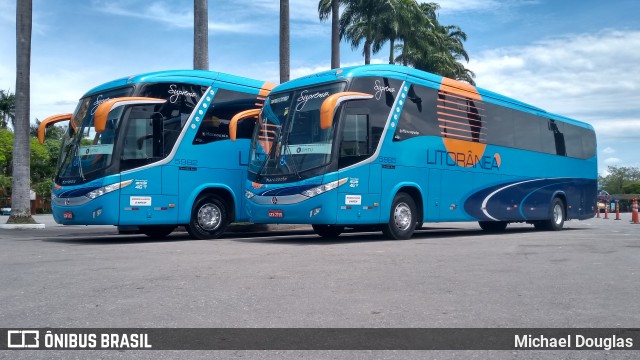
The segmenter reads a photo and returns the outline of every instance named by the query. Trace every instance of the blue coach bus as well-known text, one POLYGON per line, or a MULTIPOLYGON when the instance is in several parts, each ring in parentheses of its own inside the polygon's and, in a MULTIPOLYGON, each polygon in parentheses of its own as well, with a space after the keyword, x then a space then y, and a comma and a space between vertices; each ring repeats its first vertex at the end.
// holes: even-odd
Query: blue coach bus
POLYGON ((243 188, 246 175, 248 152, 254 124, 250 122, 241 123, 234 130, 235 141, 229 140, 229 121, 235 113, 261 108, 273 84, 216 72, 191 70, 149 73, 116 80, 94 88, 81 98, 74 113, 53 116, 40 123, 39 140, 43 142, 46 127, 56 122, 70 121, 64 138, 52 192, 52 208, 55 221, 62 224, 137 226, 143 234, 157 238, 167 236, 179 225, 185 225, 192 238, 203 239, 216 238, 223 233, 228 223, 245 220, 243 188))
POLYGON ((510 222, 527 222, 539 229, 561 230, 566 219, 584 219, 593 217, 596 210, 597 166, 595 133, 590 125, 553 114, 510 98, 463 83, 407 67, 391 65, 370 65, 332 70, 284 83, 274 88, 262 109, 252 141, 245 194, 249 220, 256 223, 295 223, 312 224, 316 234, 327 237, 337 237, 346 227, 355 228, 376 226, 392 239, 408 239, 422 222, 478 221, 481 228, 488 231, 502 231, 510 222))

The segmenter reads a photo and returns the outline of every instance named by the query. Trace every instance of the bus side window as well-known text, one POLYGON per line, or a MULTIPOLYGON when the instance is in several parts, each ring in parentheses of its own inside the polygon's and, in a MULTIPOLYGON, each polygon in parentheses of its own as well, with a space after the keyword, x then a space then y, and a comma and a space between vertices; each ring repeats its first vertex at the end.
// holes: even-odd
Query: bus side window
POLYGON ((371 151, 368 131, 369 125, 369 117, 365 114, 346 114, 344 118, 342 141, 340 145, 340 155, 339 166, 342 167, 348 166, 356 163, 364 159, 369 156, 371 151))

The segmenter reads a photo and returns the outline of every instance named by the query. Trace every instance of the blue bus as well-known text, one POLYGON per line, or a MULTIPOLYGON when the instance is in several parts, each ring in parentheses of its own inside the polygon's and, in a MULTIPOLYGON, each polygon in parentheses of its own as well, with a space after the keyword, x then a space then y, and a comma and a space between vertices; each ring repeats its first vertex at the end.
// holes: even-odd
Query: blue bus
POLYGON ((596 210, 597 166, 595 133, 591 126, 464 83, 407 67, 392 65, 369 65, 327 71, 291 81, 275 87, 268 97, 262 110, 252 139, 245 193, 249 221, 257 223, 292 223, 311 224, 319 236, 336 237, 347 227, 356 229, 375 226, 391 239, 408 239, 423 222, 478 221, 481 228, 488 231, 502 231, 511 222, 529 222, 539 229, 561 230, 565 220, 592 218, 596 210))
POLYGON ((243 188, 246 175, 248 152, 254 123, 229 124, 235 113, 261 108, 273 84, 216 72, 193 70, 180 70, 149 73, 120 79, 98 86, 83 96, 73 114, 61 114, 45 119, 39 127, 39 140, 43 142, 46 127, 59 121, 70 121, 62 145, 52 192, 53 217, 58 224, 81 225, 107 224, 121 226, 137 226, 141 232, 151 237, 160 238, 169 234, 179 225, 184 225, 193 239, 210 239, 220 236, 230 222, 245 221, 243 188), (229 127, 234 125, 234 142, 229 137, 229 127))

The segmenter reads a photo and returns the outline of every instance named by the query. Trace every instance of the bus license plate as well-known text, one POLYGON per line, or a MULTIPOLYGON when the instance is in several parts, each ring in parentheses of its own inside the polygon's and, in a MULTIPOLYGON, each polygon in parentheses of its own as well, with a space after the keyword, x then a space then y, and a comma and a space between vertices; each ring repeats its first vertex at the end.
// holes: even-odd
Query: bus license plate
POLYGON ((65 211, 63 215, 64 219, 73 219, 73 213, 70 211, 65 211))
POLYGON ((268 210, 268 216, 271 218, 283 218, 284 216, 283 211, 281 210, 268 210))

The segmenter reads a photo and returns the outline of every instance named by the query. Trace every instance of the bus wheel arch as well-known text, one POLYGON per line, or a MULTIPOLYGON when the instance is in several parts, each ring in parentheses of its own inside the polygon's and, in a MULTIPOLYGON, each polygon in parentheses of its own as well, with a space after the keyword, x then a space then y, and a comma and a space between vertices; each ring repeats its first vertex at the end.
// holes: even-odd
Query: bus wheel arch
POLYGON ((385 235, 389 238, 399 240, 410 239, 420 218, 419 217, 421 205, 417 205, 422 203, 420 193, 416 188, 408 187, 400 189, 395 195, 393 199, 388 221, 382 228, 385 235))
POLYGON ((191 210, 190 220, 186 228, 192 238, 203 240, 206 239, 214 239, 220 237, 226 229, 229 223, 233 222, 235 218, 235 206, 232 194, 225 189, 215 188, 209 188, 200 192, 193 204, 191 210))
POLYGON ((565 194, 561 193, 556 193, 551 201, 551 206, 549 210, 549 218, 545 220, 539 221, 534 223, 535 228, 539 230, 546 230, 557 231, 562 230, 564 223, 567 219, 567 203, 565 194))

